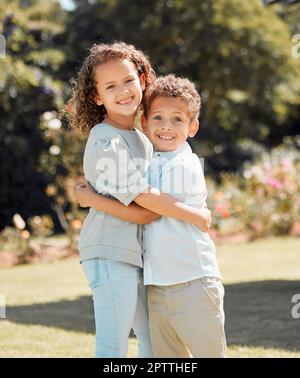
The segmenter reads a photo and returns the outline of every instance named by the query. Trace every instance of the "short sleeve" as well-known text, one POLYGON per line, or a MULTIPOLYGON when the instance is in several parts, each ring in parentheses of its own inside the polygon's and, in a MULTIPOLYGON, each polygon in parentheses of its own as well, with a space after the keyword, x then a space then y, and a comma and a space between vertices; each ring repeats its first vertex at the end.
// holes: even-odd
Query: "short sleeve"
POLYGON ((191 205, 206 206, 207 193, 207 189, 205 179, 201 162, 199 158, 196 154, 192 154, 192 182, 191 189, 187 196, 186 200, 186 204, 191 205))
POLYGON ((169 164, 167 164, 162 172, 162 192, 167 193, 176 198, 189 205, 200 206, 205 203, 207 194, 205 181, 201 164, 197 156, 194 154, 187 159, 183 157, 171 160, 169 164))
POLYGON ((95 138, 93 151, 96 162, 96 183, 95 181, 96 190, 100 193, 106 192, 127 206, 140 194, 146 191, 149 185, 145 176, 144 176, 134 160, 126 143, 122 136, 118 135, 117 136, 103 137, 99 137, 95 138))
POLYGON ((149 166, 153 156, 153 146, 149 139, 145 134, 138 130, 137 131, 141 138, 145 151, 147 162, 147 167, 149 166))
POLYGON ((149 164, 153 156, 153 146, 151 142, 150 141, 146 135, 145 137, 147 141, 147 152, 148 158, 149 164))

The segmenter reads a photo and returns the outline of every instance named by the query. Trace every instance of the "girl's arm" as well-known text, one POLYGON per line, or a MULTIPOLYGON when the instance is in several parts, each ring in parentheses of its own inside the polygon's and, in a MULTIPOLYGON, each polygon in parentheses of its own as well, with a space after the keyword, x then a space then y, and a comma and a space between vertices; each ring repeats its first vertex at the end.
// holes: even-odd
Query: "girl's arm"
POLYGON ((76 186, 75 191, 75 197, 77 201, 81 207, 91 207, 97 210, 102 211, 106 213, 131 223, 140 224, 148 224, 155 220, 159 219, 162 216, 153 212, 133 202, 130 205, 126 206, 117 200, 109 198, 107 198, 96 193, 90 185, 89 183, 84 183, 76 186))
POLYGON ((137 204, 145 208, 163 216, 172 217, 185 222, 194 224, 201 230, 208 233, 210 226, 211 222, 211 218, 210 211, 206 209, 202 210, 191 207, 166 194, 162 193, 156 188, 149 187, 147 191, 137 196, 134 200, 137 204))
POLYGON ((97 194, 88 183, 76 186, 75 195, 77 200, 82 207, 91 207, 132 223, 143 224, 147 224, 157 219, 162 215, 172 217, 196 225, 201 231, 208 232, 211 224, 211 213, 208 209, 200 210, 184 204, 169 195, 162 193, 157 189, 149 187, 147 192, 140 194, 130 205, 126 206, 120 202, 97 194))

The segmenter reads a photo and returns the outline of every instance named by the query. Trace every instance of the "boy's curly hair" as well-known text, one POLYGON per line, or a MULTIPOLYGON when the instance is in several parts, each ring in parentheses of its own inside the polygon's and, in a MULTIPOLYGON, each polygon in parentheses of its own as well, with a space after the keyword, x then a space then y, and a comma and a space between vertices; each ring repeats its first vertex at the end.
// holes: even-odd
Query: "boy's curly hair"
POLYGON ((94 44, 91 49, 80 70, 77 79, 72 79, 71 82, 73 86, 73 94, 66 107, 65 113, 72 127, 85 134, 89 132, 93 126, 103 121, 106 113, 105 107, 97 105, 94 100, 96 93, 96 84, 94 78, 94 74, 95 68, 99 65, 114 59, 127 59, 133 62, 139 74, 145 73, 145 83, 146 89, 155 79, 155 73, 150 63, 148 58, 144 53, 133 46, 124 42, 115 42, 108 44, 94 44))
POLYGON ((180 99, 186 103, 188 112, 191 120, 198 119, 201 107, 201 98, 193 82, 186 78, 176 77, 173 73, 165 76, 159 77, 149 86, 145 92, 143 99, 143 104, 144 116, 147 117, 152 103, 156 98, 161 97, 174 97, 180 99))

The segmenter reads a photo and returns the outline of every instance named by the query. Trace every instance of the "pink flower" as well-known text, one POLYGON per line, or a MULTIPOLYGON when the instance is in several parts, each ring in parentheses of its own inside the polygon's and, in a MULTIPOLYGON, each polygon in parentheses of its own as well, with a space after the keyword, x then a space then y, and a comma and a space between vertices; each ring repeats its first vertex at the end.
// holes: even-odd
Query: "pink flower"
POLYGON ((282 188, 283 186, 282 182, 275 178, 269 176, 267 177, 265 182, 273 188, 277 190, 282 188))
POLYGON ((228 218, 230 215, 230 213, 228 209, 228 205, 227 204, 223 204, 219 203, 221 204, 216 204, 215 209, 216 212, 223 218, 228 218))
POLYGON ((263 188, 261 187, 257 187, 255 191, 257 195, 262 196, 265 192, 263 188))
POLYGON ((281 164, 284 169, 287 169, 291 167, 291 160, 288 158, 282 158, 281 160, 281 164))

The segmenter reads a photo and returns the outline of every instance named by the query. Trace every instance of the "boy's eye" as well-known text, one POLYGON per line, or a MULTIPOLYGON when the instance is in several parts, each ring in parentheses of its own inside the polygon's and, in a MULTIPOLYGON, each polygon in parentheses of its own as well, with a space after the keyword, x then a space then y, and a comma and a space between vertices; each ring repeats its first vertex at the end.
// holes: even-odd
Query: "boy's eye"
POLYGON ((108 90, 114 88, 114 85, 109 85, 106 89, 108 90))
POLYGON ((134 79, 127 79, 126 82, 127 83, 134 81, 134 79))
POLYGON ((152 117, 154 118, 152 119, 157 120, 161 120, 161 116, 157 115, 156 115, 152 117))
POLYGON ((175 117, 175 121, 177 122, 181 122, 183 120, 179 117, 175 117))

